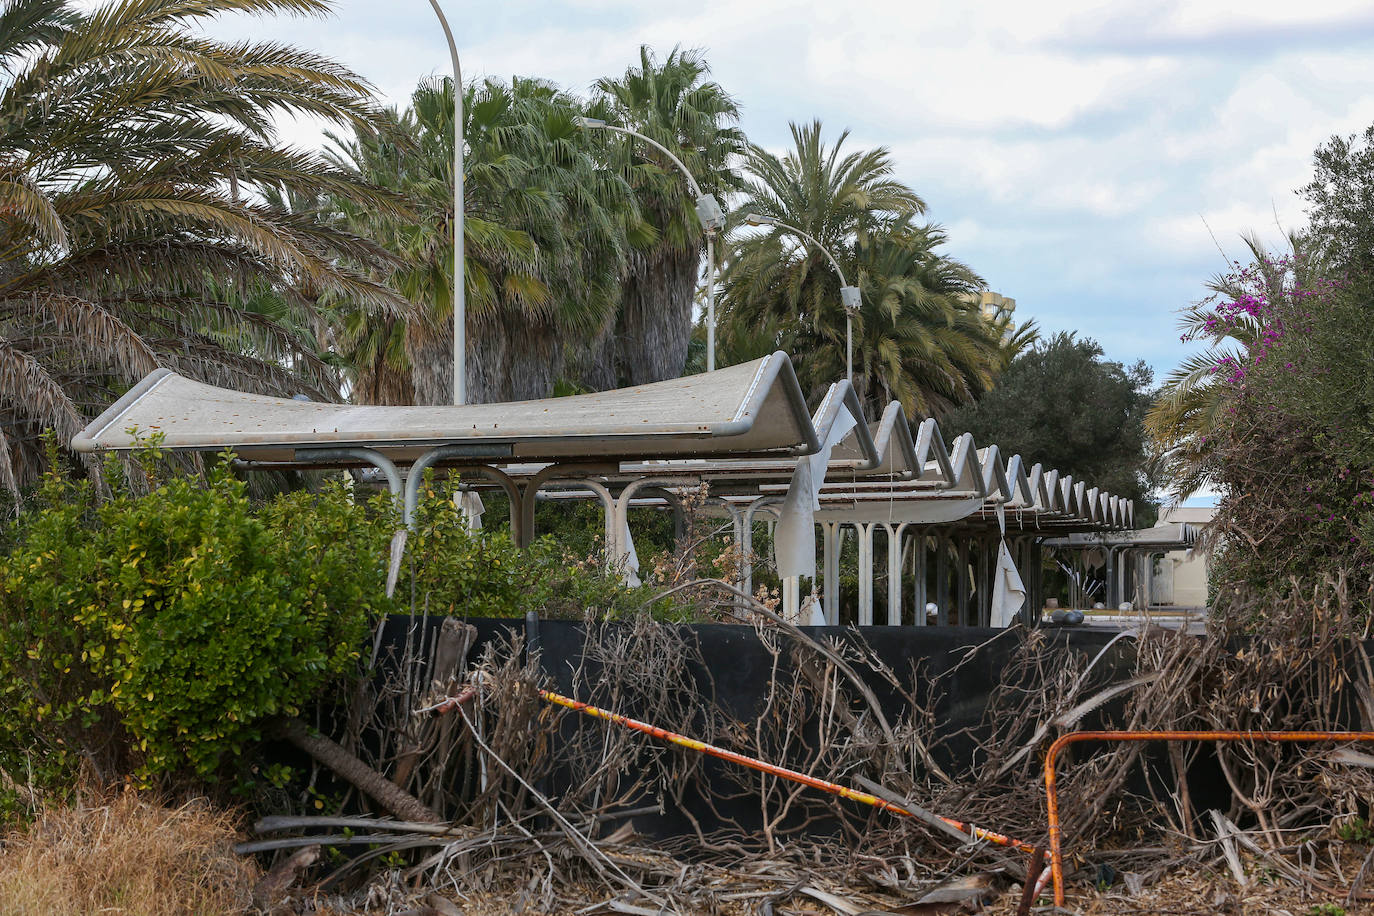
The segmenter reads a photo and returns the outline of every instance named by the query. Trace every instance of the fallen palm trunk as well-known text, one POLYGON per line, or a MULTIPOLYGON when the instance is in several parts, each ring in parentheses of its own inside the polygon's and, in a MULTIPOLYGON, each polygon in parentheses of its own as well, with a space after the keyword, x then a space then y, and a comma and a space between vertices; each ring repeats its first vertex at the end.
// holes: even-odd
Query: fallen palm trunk
POLYGON ((372 798, 393 815, 403 820, 440 824, 443 819, 413 796, 396 785, 337 743, 325 736, 314 732, 304 722, 294 718, 282 718, 276 724, 276 733, 372 798))
MULTIPOLYGON (((698 740, 546 690, 540 689, 538 694, 546 701, 665 740, 676 745, 778 777, 803 784, 831 794, 907 817, 918 819, 918 815, 898 805, 873 795, 698 740)), ((1036 847, 992 831, 936 815, 939 820, 959 831, 985 841, 1030 853, 1034 852, 1036 847)))

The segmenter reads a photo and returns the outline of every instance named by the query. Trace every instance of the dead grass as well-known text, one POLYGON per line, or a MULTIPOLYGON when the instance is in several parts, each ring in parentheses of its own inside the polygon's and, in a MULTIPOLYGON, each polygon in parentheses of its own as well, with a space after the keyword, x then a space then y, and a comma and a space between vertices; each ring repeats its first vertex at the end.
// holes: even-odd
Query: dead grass
POLYGON ((4 836, 0 850, 0 907, 7 916, 241 916, 249 910, 256 872, 253 863, 232 853, 236 832, 231 815, 204 802, 191 802, 175 808, 152 803, 133 792, 44 811, 31 827, 4 836))
MULTIPOLYGON (((1080 871, 1067 886, 1067 911, 1085 916, 1190 916, 1194 914, 1225 914, 1229 916, 1371 916, 1374 912, 1374 902, 1366 899, 1371 888, 1362 880, 1357 900, 1347 901, 1347 893, 1372 849, 1366 844, 1333 843, 1323 852, 1303 859, 1304 867, 1287 876, 1271 867, 1273 860, 1261 860, 1242 852, 1239 856, 1246 882, 1240 885, 1224 864, 1178 866, 1150 879, 1141 875, 1117 874, 1109 887, 1091 888, 1080 871)), ((984 916, 1014 916, 1020 892, 1015 888, 987 909, 984 916)), ((1034 912, 1051 913, 1048 888, 1034 912)), ((1288 860, 1296 864, 1298 858, 1289 855, 1288 860)))

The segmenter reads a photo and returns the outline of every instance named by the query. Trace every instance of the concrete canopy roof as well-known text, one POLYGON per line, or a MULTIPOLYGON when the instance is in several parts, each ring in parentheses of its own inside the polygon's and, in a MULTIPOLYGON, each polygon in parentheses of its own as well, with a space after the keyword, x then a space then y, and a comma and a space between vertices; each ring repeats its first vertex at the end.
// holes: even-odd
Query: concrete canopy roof
POLYGON ((400 487, 398 465, 430 466, 441 460, 460 467, 488 467, 491 481, 525 479, 536 485, 556 468, 607 484, 710 481, 719 500, 740 509, 762 499, 778 503, 789 488, 798 457, 818 451, 847 412, 857 423, 833 448, 818 496, 817 521, 997 524, 998 513, 1014 512, 1016 528, 1052 533, 1126 528, 1134 521, 1132 503, 1038 465, 1029 468, 1018 454, 1004 459, 995 444, 980 448, 966 432, 947 445, 935 420, 926 418, 913 432, 897 402, 889 403, 875 423, 868 421, 849 381, 833 383, 810 416, 787 355, 779 352, 752 362, 712 372, 626 389, 555 399, 486 405, 390 407, 326 404, 255 395, 213 387, 161 370, 150 374, 72 440, 76 451, 130 450, 152 433, 162 434, 162 447, 182 451, 232 450, 255 466, 353 467, 362 451, 400 487))
MULTIPOLYGON (((1019 530, 1030 529, 1046 533, 1123 528, 1132 524, 1133 502, 1073 482, 1072 478, 1036 465, 1027 472, 1023 458, 1016 454, 1004 461, 997 446, 978 447, 968 432, 957 437, 952 454, 945 458, 952 472, 933 476, 943 479, 933 487, 923 479, 886 481, 830 477, 821 491, 817 521, 943 524, 963 521, 996 525, 999 506, 1005 512, 1009 527, 1019 530)), ((922 424, 920 440, 938 440, 939 430, 930 419, 922 424)), ((782 492, 782 485, 764 482, 758 488, 765 495, 782 492)), ((927 470, 934 472, 936 461, 926 460, 927 470)))
POLYGON ((1156 527, 1126 531, 1094 532, 1074 533, 1062 538, 1047 540, 1046 545, 1057 547, 1082 548, 1098 547, 1115 548, 1142 548, 1166 551, 1191 548, 1196 542, 1199 532, 1199 526, 1184 522, 1160 523, 1156 527))
MULTIPOLYGON (((832 450, 828 466, 829 472, 874 475, 893 473, 888 467, 897 467, 907 476, 914 476, 916 466, 909 430, 904 423, 871 426, 865 422, 862 407, 852 386, 846 379, 831 384, 811 419, 817 442, 830 440, 832 429, 840 418, 842 409, 856 418, 856 427, 832 450)), ((798 464, 793 457, 756 457, 729 454, 716 457, 688 458, 620 464, 619 476, 628 478, 668 474, 689 475, 716 482, 743 482, 751 487, 768 480, 783 482, 789 481, 798 464)))
POLYGON ((72 447, 81 452, 136 449, 140 438, 160 432, 164 448, 188 451, 219 451, 227 448, 254 460, 288 462, 310 449, 370 448, 402 464, 439 445, 460 445, 470 449, 471 457, 497 460, 600 459, 728 455, 795 456, 815 452, 820 446, 788 356, 780 351, 765 358, 712 372, 619 390, 536 401, 456 406, 377 406, 316 403, 239 392, 202 384, 160 368, 144 378, 73 440, 72 447))
MULTIPOLYGON (((904 479, 915 477, 924 464, 918 457, 915 445, 900 402, 892 400, 876 423, 865 423, 862 417, 856 418, 868 432, 880 461, 876 466, 862 469, 875 476, 892 475, 904 479)), ((860 426, 856 427, 833 448, 829 463, 833 469, 847 461, 861 468, 859 463, 863 457, 863 445, 860 426)))

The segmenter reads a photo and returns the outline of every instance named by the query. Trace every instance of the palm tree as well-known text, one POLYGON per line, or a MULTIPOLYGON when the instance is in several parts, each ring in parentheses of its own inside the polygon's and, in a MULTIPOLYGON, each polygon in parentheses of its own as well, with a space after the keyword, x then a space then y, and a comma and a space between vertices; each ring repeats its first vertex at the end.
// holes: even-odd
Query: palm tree
MULTIPOLYGON (((864 233, 854 247, 863 304, 855 321, 855 385, 861 398, 876 409, 895 399, 901 402, 908 417, 928 416, 973 399, 991 386, 994 376, 1003 368, 1003 341, 998 328, 987 320, 973 294, 985 285, 966 265, 937 253, 946 235, 936 227, 899 224, 879 233, 864 233)), ((825 359, 839 352, 829 346, 817 353, 817 367, 838 378, 843 368, 825 359)))
MULTIPOLYGON (((592 388, 609 388, 621 382, 638 384, 676 377, 683 372, 691 332, 694 295, 701 272, 704 239, 687 186, 678 169, 657 150, 632 138, 608 135, 608 158, 621 164, 634 189, 643 217, 657 234, 653 244, 641 244, 630 249, 616 321, 603 329, 601 346, 584 373, 585 382, 592 388), (650 168, 634 167, 633 163, 648 163, 650 168)), ((706 193, 722 195, 735 184, 728 167, 745 146, 743 134, 733 126, 740 114, 736 103, 717 82, 707 80, 710 68, 700 54, 675 48, 660 62, 646 45, 641 47, 639 67, 629 67, 621 78, 598 80, 592 114, 634 129, 673 150, 706 193)))
POLYGON ((1000 355, 998 371, 1004 371, 1018 356, 1034 347, 1041 339, 1038 323, 1034 319, 1017 325, 1011 312, 999 312, 991 321, 993 330, 1000 342, 999 347, 1000 355))
MULTIPOLYGON (((937 252, 946 239, 939 227, 914 224, 925 205, 913 190, 892 177, 892 162, 885 148, 845 154, 846 131, 828 148, 819 122, 791 126, 794 148, 783 157, 752 147, 745 165, 745 198, 736 212, 753 212, 805 231, 833 254, 861 290, 862 305, 854 320, 856 389, 872 407, 897 397, 911 417, 935 412, 983 391, 998 368, 1001 333, 983 317, 972 296, 984 284, 968 267, 937 252)), ((778 327, 778 342, 794 355, 803 384, 813 396, 845 372, 845 316, 840 304, 839 279, 825 254, 778 225, 763 233, 735 234, 723 285, 723 338, 728 345, 764 326, 778 327)))
MULTIPOLYGON (((516 78, 508 84, 493 79, 465 88, 465 281, 467 289, 468 393, 473 403, 547 397, 568 362, 613 316, 628 244, 644 236, 630 187, 618 171, 595 159, 573 119, 583 111, 577 99, 540 80, 516 78)), ((405 112, 388 112, 382 131, 360 130, 349 140, 336 139, 336 161, 365 181, 389 188, 414 203, 415 216, 401 219, 340 202, 339 210, 347 223, 381 241, 403 261, 388 280, 409 298, 427 305, 420 317, 381 323, 357 313, 346 316, 344 337, 355 367, 355 396, 379 403, 448 403, 452 390, 452 258, 451 231, 453 135, 451 79, 422 82, 405 112)))
POLYGON ((270 119, 277 113, 311 114, 340 122, 367 123, 373 116, 369 86, 350 71, 316 55, 272 42, 225 44, 202 36, 198 22, 223 12, 324 14, 325 0, 144 0, 110 3, 91 9, 67 0, 9 0, 0 14, 0 263, 0 484, 14 490, 41 467, 40 432, 52 428, 64 442, 133 381, 159 365, 208 381, 256 391, 336 399, 338 378, 297 313, 309 313, 323 296, 344 295, 371 311, 400 312, 408 303, 365 273, 386 254, 369 242, 271 202, 262 193, 322 191, 374 207, 392 210, 396 203, 315 156, 277 145, 270 119), (294 315, 261 304, 264 291, 274 291, 294 315))

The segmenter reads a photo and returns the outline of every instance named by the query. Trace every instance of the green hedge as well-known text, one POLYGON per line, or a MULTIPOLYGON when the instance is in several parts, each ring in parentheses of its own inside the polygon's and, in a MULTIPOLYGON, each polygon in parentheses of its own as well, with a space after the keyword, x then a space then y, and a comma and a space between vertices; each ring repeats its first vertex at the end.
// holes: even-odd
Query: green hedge
MULTIPOLYGON (((384 595, 390 544, 399 520, 388 495, 359 499, 340 482, 255 503, 225 456, 203 478, 176 474, 159 481, 162 466, 154 447, 140 458, 148 483, 137 496, 110 476, 114 495, 99 500, 92 484, 50 472, 23 512, 0 533, 0 768, 13 784, 68 785, 81 758, 106 778, 131 773, 144 783, 158 778, 208 780, 246 771, 243 755, 271 716, 296 714, 327 685, 361 673, 372 625, 380 614, 412 610, 477 617, 522 616, 528 609, 553 617, 622 616, 648 611, 683 617, 675 605, 651 604, 604 573, 597 558, 571 556, 548 537, 521 552, 504 533, 468 534, 448 493, 429 487, 408 543, 395 600, 384 595)), ((0 797, 8 782, 0 773, 0 797)))
POLYGON ((296 713, 326 682, 356 668, 372 615, 392 609, 383 592, 386 539, 392 523, 385 514, 360 512, 339 486, 315 496, 293 494, 257 511, 225 462, 210 472, 207 482, 176 476, 139 497, 124 493, 97 503, 91 485, 49 474, 34 503, 8 535, 14 547, 0 565, 0 682, 5 692, 0 737, 10 758, 27 749, 40 751, 50 765, 69 766, 78 753, 104 772, 215 774, 223 759, 260 737, 258 726, 265 717, 296 713))

